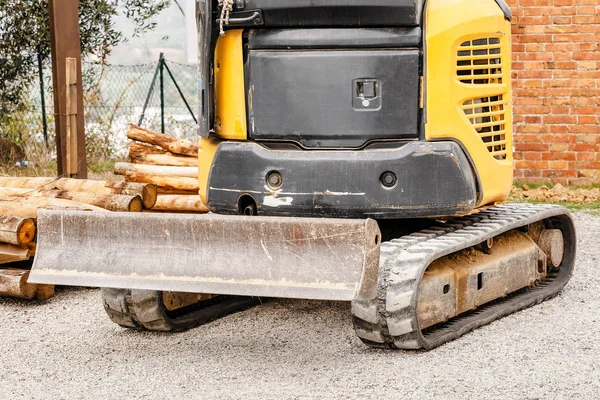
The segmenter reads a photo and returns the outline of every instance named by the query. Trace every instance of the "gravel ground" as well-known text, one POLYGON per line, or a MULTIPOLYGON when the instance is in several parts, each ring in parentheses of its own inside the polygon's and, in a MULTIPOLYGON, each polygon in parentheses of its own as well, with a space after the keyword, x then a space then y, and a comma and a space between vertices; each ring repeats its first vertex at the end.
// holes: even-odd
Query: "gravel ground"
POLYGON ((593 271, 599 266, 600 217, 577 214, 579 245, 576 272, 568 287, 555 299, 505 318, 430 352, 412 352, 373 350, 363 345, 353 334, 348 303, 281 300, 272 302, 184 333, 163 334, 128 331, 112 324, 104 314, 98 289, 65 289, 44 305, 0 298, 0 399, 17 398, 185 398, 282 399, 293 398, 464 399, 469 398, 512 399, 597 398, 600 388, 599 297, 600 276, 593 271))

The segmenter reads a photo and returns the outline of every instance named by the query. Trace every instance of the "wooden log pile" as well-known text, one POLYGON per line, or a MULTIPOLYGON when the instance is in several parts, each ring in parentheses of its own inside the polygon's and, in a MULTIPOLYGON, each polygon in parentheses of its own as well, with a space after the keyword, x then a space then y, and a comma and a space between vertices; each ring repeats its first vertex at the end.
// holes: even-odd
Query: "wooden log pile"
POLYGON ((168 212, 205 213, 209 210, 201 201, 198 193, 199 189, 198 176, 198 146, 193 142, 152 132, 131 124, 128 134, 130 140, 129 153, 130 163, 117 163, 114 170, 114 174, 123 176, 126 183, 139 183, 156 185, 158 194, 155 205, 149 211, 168 212))
POLYGON ((0 177, 0 296, 6 296, 30 299, 47 299, 54 294, 54 286, 30 284, 27 281, 31 259, 35 255, 36 247, 35 243, 36 235, 37 213, 39 209, 70 209, 109 212, 140 212, 145 208, 150 209, 155 206, 157 199, 157 187, 151 184, 127 182, 114 182, 60 178, 34 177, 30 178, 0 177))
POLYGON ((0 177, 0 296, 46 299, 53 295, 54 287, 50 285, 36 285, 27 282, 31 260, 35 253, 37 213, 39 209, 70 209, 109 212, 171 212, 206 213, 209 209, 201 202, 198 192, 198 147, 195 143, 152 132, 132 125, 127 135, 132 141, 129 148, 130 163, 116 163, 114 173, 124 177, 124 182, 115 182, 61 178, 34 177, 30 178, 0 177))

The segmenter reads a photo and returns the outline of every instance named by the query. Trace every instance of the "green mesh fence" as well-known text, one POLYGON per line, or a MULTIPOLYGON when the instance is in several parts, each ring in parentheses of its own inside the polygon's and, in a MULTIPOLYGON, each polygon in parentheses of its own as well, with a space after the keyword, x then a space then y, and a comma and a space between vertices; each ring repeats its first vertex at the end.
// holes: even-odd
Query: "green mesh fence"
MULTIPOLYGON (((161 82, 160 75, 157 71, 160 59, 153 63, 140 65, 112 65, 104 66, 88 63, 82 65, 84 79, 84 103, 87 152, 90 159, 117 159, 125 157, 127 150, 127 142, 126 133, 130 123, 138 124, 141 116, 144 111, 143 127, 160 132, 164 121, 164 133, 181 138, 196 139, 197 85, 196 66, 177 63, 165 60, 161 82), (156 80, 152 90, 152 82, 156 74, 156 80), (160 107, 162 96, 164 107, 160 107)), ((24 149, 26 159, 40 160, 55 158, 55 133, 51 75, 50 71, 45 71, 44 84, 45 109, 42 105, 39 79, 33 83, 29 98, 24 101, 19 111, 7 116, 4 126, 0 127, 0 136, 7 138, 18 144, 24 149), (48 147, 44 139, 43 108, 45 110, 47 124, 48 147)))

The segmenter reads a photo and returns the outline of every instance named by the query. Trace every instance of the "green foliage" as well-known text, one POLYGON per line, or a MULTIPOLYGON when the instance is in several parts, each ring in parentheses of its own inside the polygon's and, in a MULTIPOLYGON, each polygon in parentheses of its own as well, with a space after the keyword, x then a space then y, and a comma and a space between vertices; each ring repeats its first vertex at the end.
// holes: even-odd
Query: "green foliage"
MULTIPOLYGON (((4 116, 18 111, 23 108, 23 100, 27 95, 30 85, 37 73, 38 54, 40 54, 44 63, 48 63, 50 56, 50 45, 48 0, 0 0, 0 41, 1 45, 0 56, 0 120, 4 116)), ((89 56, 101 63, 105 62, 107 56, 115 45, 128 39, 114 28, 113 18, 119 6, 124 8, 125 14, 135 25, 134 35, 139 35, 155 27, 154 17, 169 5, 170 0, 79 0, 79 13, 82 56, 89 56)), ((54 0, 58 3, 62 0, 54 0)))
MULTIPOLYGON (((33 107, 31 105, 33 101, 31 92, 26 91, 17 108, 10 113, 0 114, 0 136, 19 146, 25 151, 25 158, 30 160, 35 159, 37 163, 45 164, 51 161, 51 152, 44 142, 40 115, 31 112, 33 107)), ((49 128, 48 135, 48 142, 51 149, 54 145, 54 130, 49 128)), ((54 123, 54 115, 47 115, 48 126, 52 127, 54 123)))
POLYGON ((107 172, 111 173, 114 169, 115 165, 115 161, 111 160, 106 160, 108 161, 98 161, 100 162, 90 164, 88 167, 89 172, 97 174, 103 174, 107 172))

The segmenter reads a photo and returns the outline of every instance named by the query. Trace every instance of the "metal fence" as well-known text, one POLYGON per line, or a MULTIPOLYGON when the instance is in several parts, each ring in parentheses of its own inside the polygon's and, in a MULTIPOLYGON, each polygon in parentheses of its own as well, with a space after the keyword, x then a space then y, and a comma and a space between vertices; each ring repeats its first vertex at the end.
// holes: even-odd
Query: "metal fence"
MULTIPOLYGON (((88 157, 95 159, 117 159, 125 156, 127 148, 126 134, 129 124, 133 123, 158 132, 163 132, 176 137, 193 139, 196 134, 197 77, 195 65, 180 64, 166 60, 162 56, 156 62, 142 65, 101 65, 89 63, 83 63, 84 106, 88 157)), ((41 77, 42 86, 39 77, 32 85, 29 97, 18 111, 8 117, 8 123, 0 131, 0 136, 8 137, 24 148, 26 155, 29 159, 51 158, 55 156, 54 138, 55 134, 51 75, 50 71, 44 71, 41 77)))

